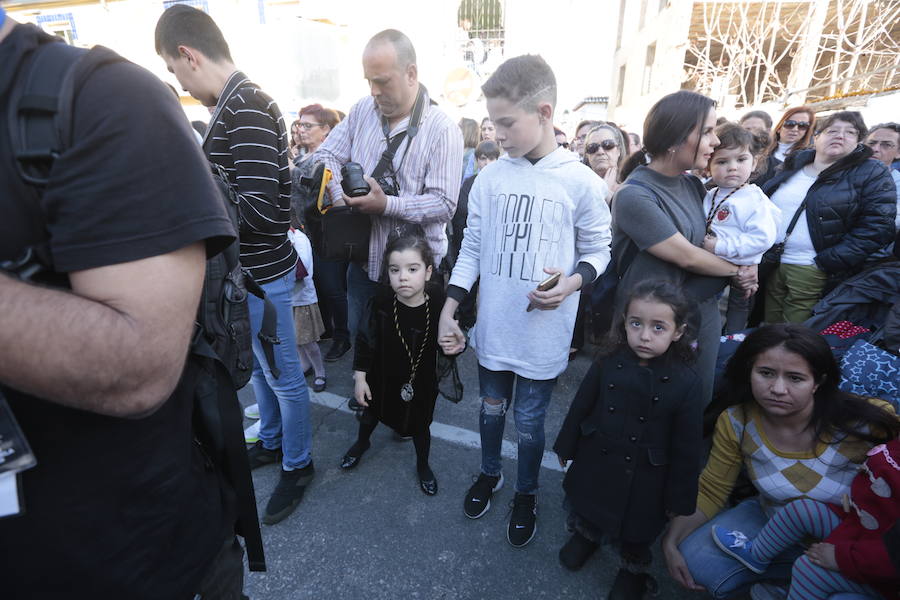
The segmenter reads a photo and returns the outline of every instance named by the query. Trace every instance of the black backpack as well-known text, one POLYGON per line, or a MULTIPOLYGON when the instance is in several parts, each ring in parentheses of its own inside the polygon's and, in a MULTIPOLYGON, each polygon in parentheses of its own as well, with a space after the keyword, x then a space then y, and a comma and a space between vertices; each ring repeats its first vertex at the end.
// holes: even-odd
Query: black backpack
MULTIPOLYGON (((235 493, 238 506, 237 532, 244 537, 250 571, 266 571, 255 500, 243 436, 242 416, 236 391, 248 382, 252 373, 253 361, 247 291, 265 300, 265 310, 260 336, 272 374, 278 377, 272 345, 277 343, 275 309, 261 288, 239 264, 239 244, 236 239, 227 249, 207 260, 206 275, 189 358, 200 365, 200 376, 195 390, 194 431, 235 493)), ((53 162, 71 142, 73 104, 76 86, 98 67, 126 60, 113 51, 99 45, 88 50, 49 40, 27 56, 12 89, 8 120, 11 143, 20 176, 40 195, 48 182, 53 162)), ((29 249, 20 260, 2 266, 24 279, 38 278, 41 273, 52 273, 54 267, 45 243, 29 249)), ((237 233, 238 229, 238 199, 221 167, 210 162, 211 173, 237 233)))

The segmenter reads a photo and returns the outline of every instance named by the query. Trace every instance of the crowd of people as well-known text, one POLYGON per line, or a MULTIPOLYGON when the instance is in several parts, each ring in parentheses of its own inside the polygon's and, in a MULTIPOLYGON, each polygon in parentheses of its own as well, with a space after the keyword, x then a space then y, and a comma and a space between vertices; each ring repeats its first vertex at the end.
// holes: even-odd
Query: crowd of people
POLYGON ((555 125, 557 82, 541 57, 529 54, 505 60, 482 85, 488 117, 454 122, 419 82, 415 49, 406 35, 390 28, 370 38, 361 59, 370 92, 345 113, 317 104, 303 107, 288 128, 275 102, 234 64, 223 34, 207 13, 179 3, 166 9, 155 27, 156 52, 183 88, 211 111, 200 145, 171 92, 154 76, 107 50, 88 53, 71 68, 68 101, 37 103, 21 81, 35 64, 63 73, 62 45, 36 27, 15 23, 0 10, 0 62, 17 67, 0 73, 0 108, 27 124, 0 136, 4 220, 0 226, 0 441, 19 439, 4 456, 25 457, 0 470, 0 534, 17 545, 0 570, 10 597, 243 598, 243 536, 251 569, 260 568, 241 478, 253 469, 276 464, 281 473, 259 519, 272 526, 293 515, 315 475, 309 393, 327 389, 327 366, 351 351, 357 431, 337 464, 348 473, 361 463, 379 422, 414 442, 419 489, 428 497, 440 493, 432 464, 430 429, 441 379, 454 374, 456 357, 471 346, 477 360, 481 458, 461 505, 467 518, 481 519, 508 478, 500 455, 507 413, 512 410, 518 454, 506 539, 520 549, 537 536, 541 464, 547 444, 544 422, 551 400, 569 407, 552 447, 562 467, 569 539, 558 553, 563 567, 578 571, 601 545, 613 545, 623 558, 608 596, 611 600, 648 598, 659 586, 648 571, 658 539, 669 575, 682 587, 718 598, 900 598, 900 426, 894 397, 849 393, 842 384, 840 353, 826 334, 874 332, 871 347, 893 362, 894 391, 900 342, 900 281, 887 294, 893 304, 858 321, 806 327, 818 304, 861 277, 897 268, 900 125, 886 122, 869 128, 857 111, 818 114, 811 106, 790 107, 774 126, 770 114, 755 109, 734 123, 720 116, 712 99, 684 89, 664 96, 651 108, 639 134, 607 121, 581 121, 571 140, 555 125), (238 468, 214 452, 219 435, 199 427, 215 392, 216 352, 201 341, 213 326, 197 316, 197 307, 221 307, 228 341, 252 348, 231 373, 228 401, 217 412, 226 437, 237 405, 235 373, 246 372, 257 402, 244 412, 259 421, 245 431, 238 468), (66 120, 58 146, 43 158, 43 180, 21 167, 35 157, 19 150, 35 112, 66 120), (555 384, 590 337, 597 343, 596 355, 574 398, 554 397, 555 384), (223 299, 207 294, 214 269, 203 262, 235 247, 241 263, 224 275, 223 299), (741 342, 723 367, 721 341, 741 342))

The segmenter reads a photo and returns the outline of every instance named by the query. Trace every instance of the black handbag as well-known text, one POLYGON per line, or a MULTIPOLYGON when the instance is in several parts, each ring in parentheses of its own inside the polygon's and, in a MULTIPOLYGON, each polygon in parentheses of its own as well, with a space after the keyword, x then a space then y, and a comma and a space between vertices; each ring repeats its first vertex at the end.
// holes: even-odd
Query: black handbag
POLYGON ((768 279, 775 271, 780 264, 785 245, 796 225, 800 216, 804 212, 807 203, 805 198, 793 216, 786 231, 784 240, 773 245, 769 250, 765 252, 758 267, 758 281, 762 282, 768 279))
POLYGON ((368 259, 371 227, 371 217, 354 208, 342 205, 329 208, 326 213, 322 215, 321 228, 322 251, 325 258, 331 261, 347 261, 359 263, 366 263, 368 259))

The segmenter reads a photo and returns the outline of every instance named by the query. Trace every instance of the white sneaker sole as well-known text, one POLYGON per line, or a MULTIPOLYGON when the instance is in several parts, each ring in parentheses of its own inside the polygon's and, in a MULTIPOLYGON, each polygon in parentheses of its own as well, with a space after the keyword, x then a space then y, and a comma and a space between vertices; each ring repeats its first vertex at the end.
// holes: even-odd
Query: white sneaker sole
POLYGON ((521 544, 517 545, 512 543, 509 536, 509 526, 507 529, 507 539, 511 546, 516 548, 520 548, 525 546, 529 544, 534 538, 536 534, 537 528, 536 522, 531 535, 527 540, 521 544))
POLYGON ((260 417, 259 411, 258 404, 253 404, 246 407, 243 412, 245 417, 249 419, 259 419, 260 417))
MULTIPOLYGON (((474 516, 470 515, 464 510, 464 514, 469 518, 474 520, 480 518, 487 513, 490 508, 491 504, 490 498, 486 503, 484 508, 479 514, 474 516)), ((492 494, 495 493, 503 487, 504 481, 504 477, 501 471, 500 477, 496 485, 492 489, 492 494)))
POLYGON ((255 444, 259 439, 260 424, 258 421, 247 427, 244 431, 245 443, 250 444, 255 444))

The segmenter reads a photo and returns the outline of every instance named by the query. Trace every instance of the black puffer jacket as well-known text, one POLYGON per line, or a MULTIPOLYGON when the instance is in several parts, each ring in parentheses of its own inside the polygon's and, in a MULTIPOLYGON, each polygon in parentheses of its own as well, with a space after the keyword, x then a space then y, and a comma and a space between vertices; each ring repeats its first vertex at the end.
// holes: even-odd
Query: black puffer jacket
MULTIPOLYGON (((897 210, 896 189, 892 177, 883 163, 872 158, 872 149, 860 143, 853 152, 821 172, 807 193, 806 217, 813 245, 817 253, 816 264, 832 278, 842 279, 861 270, 867 258, 893 241, 895 233, 894 222, 897 210)), ((781 170, 761 187, 770 198, 782 184, 806 165, 814 161, 815 149, 807 149, 787 157, 781 170)), ((793 215, 784 213, 783 218, 789 221, 793 215)))

